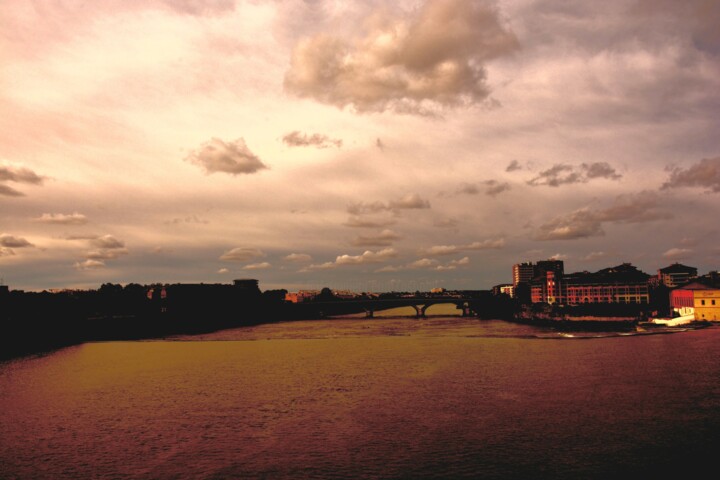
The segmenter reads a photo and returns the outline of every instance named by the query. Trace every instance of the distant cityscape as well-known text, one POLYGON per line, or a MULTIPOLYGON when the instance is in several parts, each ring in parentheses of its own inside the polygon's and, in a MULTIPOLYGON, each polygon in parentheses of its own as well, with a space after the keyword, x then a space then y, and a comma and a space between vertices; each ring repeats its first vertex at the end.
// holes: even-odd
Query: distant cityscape
POLYGON ((450 290, 435 288, 425 292, 357 292, 331 289, 288 291, 284 289, 260 291, 258 279, 239 279, 230 284, 103 284, 96 290, 63 289, 38 292, 13 291, 6 285, 0 285, 0 324, 4 326, 0 344, 0 359, 93 340, 134 339, 206 332, 246 325, 287 320, 322 318, 335 315, 363 314, 371 318, 377 311, 399 307, 413 307, 416 317, 424 317, 430 306, 441 303, 455 304, 462 316, 508 320, 568 329, 635 328, 639 326, 674 326, 696 323, 720 321, 720 274, 715 270, 699 276, 697 268, 677 263, 658 269, 655 275, 647 274, 628 262, 593 272, 586 271, 565 273, 564 261, 551 259, 518 263, 512 266, 512 282, 499 284, 488 290, 450 290))

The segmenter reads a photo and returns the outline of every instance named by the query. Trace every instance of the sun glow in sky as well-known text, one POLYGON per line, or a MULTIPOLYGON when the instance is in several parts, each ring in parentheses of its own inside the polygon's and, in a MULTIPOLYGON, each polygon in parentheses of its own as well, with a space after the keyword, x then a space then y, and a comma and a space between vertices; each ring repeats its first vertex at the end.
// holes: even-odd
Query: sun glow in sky
POLYGON ((509 281, 512 263, 553 257, 565 260, 567 271, 592 270, 629 261, 649 273, 676 261, 697 267, 702 274, 720 265, 720 1, 612 0, 603 3, 544 0, 429 0, 423 1, 243 0, 9 0, 0 4, 0 230, 0 277, 13 288, 96 287, 105 282, 230 282, 233 278, 258 277, 262 289, 330 286, 358 290, 482 288, 509 281))

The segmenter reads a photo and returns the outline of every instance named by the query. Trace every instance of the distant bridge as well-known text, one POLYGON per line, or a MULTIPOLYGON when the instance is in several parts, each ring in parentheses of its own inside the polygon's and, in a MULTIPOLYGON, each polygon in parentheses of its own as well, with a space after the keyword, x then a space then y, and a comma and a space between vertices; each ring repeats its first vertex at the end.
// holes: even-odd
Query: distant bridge
POLYGON ((433 305, 442 304, 455 304, 463 317, 475 316, 477 313, 475 309, 478 299, 447 297, 412 297, 410 298, 378 299, 363 299, 311 302, 307 302, 307 305, 316 307, 322 316, 344 315, 364 312, 367 318, 374 317, 375 312, 406 306, 414 308, 416 318, 426 317, 427 309, 433 305))

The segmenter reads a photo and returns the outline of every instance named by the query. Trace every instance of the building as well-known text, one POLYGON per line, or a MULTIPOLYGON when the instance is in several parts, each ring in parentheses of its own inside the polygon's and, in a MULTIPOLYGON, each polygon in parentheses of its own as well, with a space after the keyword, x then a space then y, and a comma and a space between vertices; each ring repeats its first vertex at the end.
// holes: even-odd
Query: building
POLYGON ((708 286, 698 282, 694 282, 674 289, 670 292, 670 303, 673 310, 678 311, 683 310, 687 312, 691 308, 696 320, 701 321, 716 321, 720 320, 720 289, 708 286))
POLYGON ((542 260, 535 263, 527 262, 513 265, 513 286, 517 286, 520 283, 528 283, 539 276, 545 276, 546 271, 552 271, 562 275, 564 268, 564 262, 561 260, 554 260, 542 260))
POLYGON ((285 300, 292 303, 301 303, 307 301, 312 300, 320 294, 320 290, 300 290, 297 292, 288 292, 285 297, 285 300))
POLYGON ((665 286, 669 288, 674 288, 687 283, 697 277, 697 268, 684 265, 679 263, 675 263, 667 267, 659 269, 657 275, 657 283, 665 286))
POLYGON ((552 303, 572 305, 591 303, 623 303, 646 304, 650 302, 648 280, 650 276, 628 263, 624 263, 617 266, 604 269, 593 273, 586 271, 564 275, 561 271, 548 269, 530 282, 531 302, 536 303, 552 303))
POLYGON ((629 263, 624 263, 617 266, 604 269, 594 273, 584 272, 575 273, 564 277, 562 289, 565 303, 571 305, 586 303, 626 303, 645 304, 649 303, 649 288, 648 281, 650 276, 629 263))
POLYGON ((521 263, 513 265, 512 270, 513 286, 516 287, 520 283, 527 283, 531 281, 535 276, 535 266, 530 262, 521 263))
POLYGON ((514 284, 500 284, 492 287, 492 293, 496 296, 501 294, 505 294, 514 299, 514 284))

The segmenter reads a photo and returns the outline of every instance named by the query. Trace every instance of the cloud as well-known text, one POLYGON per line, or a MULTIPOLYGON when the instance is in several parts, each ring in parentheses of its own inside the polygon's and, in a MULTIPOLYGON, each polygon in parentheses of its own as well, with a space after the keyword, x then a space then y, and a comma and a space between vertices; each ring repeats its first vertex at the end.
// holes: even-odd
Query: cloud
POLYGON ((342 147, 342 139, 332 139, 325 135, 319 134, 314 134, 309 136, 298 131, 294 131, 285 135, 281 140, 288 146, 293 147, 314 146, 318 148, 328 148, 334 146, 338 148, 342 147))
POLYGON ((384 142, 379 138, 377 138, 375 144, 378 149, 382 152, 384 152, 385 146, 384 142))
POLYGON ((437 245, 421 251, 425 255, 435 256, 456 254, 462 249, 455 245, 437 245))
POLYGON ((391 225, 396 222, 391 218, 383 218, 369 217, 365 215, 351 215, 347 221, 343 225, 348 227, 359 228, 379 228, 391 225))
POLYGON ((361 235, 354 239, 352 243, 355 246, 389 246, 395 241, 401 238, 398 234, 391 230, 387 229, 375 235, 361 235))
POLYGON ((434 226, 440 228, 455 228, 459 225, 459 221, 454 218, 436 218, 433 223, 434 226))
POLYGON ((431 208, 430 202, 419 195, 414 193, 408 194, 399 199, 389 201, 387 203, 378 201, 374 202, 360 202, 348 205, 347 209, 348 213, 355 215, 369 214, 387 211, 395 212, 396 214, 399 210, 418 209, 427 209, 431 208))
POLYGON ((429 0, 415 13, 404 18, 392 18, 385 10, 376 12, 365 24, 364 37, 347 39, 322 33, 300 41, 292 52, 290 69, 285 73, 284 90, 298 96, 343 108, 349 106, 360 112, 377 112, 389 110, 399 113, 426 114, 432 109, 479 103, 489 96, 484 63, 491 59, 508 55, 519 47, 516 37, 501 24, 497 11, 486 3, 469 0, 429 0))
POLYGON ((336 265, 355 265, 373 263, 380 263, 390 258, 397 256, 397 251, 392 248, 387 248, 375 252, 367 250, 360 255, 353 256, 345 254, 337 257, 335 261, 336 265))
POLYGON ((91 244, 99 248, 104 249, 121 249, 125 247, 124 241, 119 240, 111 235, 106 235, 90 239, 91 244))
POLYGON ((663 189, 682 187, 704 187, 715 193, 720 192, 720 157, 706 158, 686 169, 676 168, 672 169, 670 177, 667 182, 662 185, 663 189))
POLYGON ((590 261, 592 261, 600 259, 606 257, 607 255, 605 252, 601 251, 595 251, 597 252, 592 252, 583 257, 583 260, 590 261))
POLYGON ((10 181, 18 183, 24 183, 38 185, 42 184, 45 178, 26 168, 20 168, 8 166, 0 166, 0 181, 10 181))
POLYGON ((291 253, 282 259, 288 262, 299 263, 303 263, 312 261, 312 256, 305 254, 295 253, 291 253))
POLYGON ((318 270, 324 270, 333 269, 337 267, 337 264, 333 262, 324 262, 326 263, 318 264, 313 264, 306 267, 298 271, 300 272, 304 272, 318 270))
POLYGON ((241 268, 244 270, 262 270, 266 269, 271 268, 271 264, 267 262, 260 262, 262 263, 248 264, 241 268))
POLYGON ((539 186, 543 185, 547 186, 556 187, 566 184, 585 183, 592 179, 602 178, 610 180, 619 180, 622 176, 606 162, 595 162, 590 164, 585 163, 575 166, 567 164, 555 164, 550 168, 541 172, 527 183, 532 186, 539 186))
POLYGON ((511 172, 519 170, 523 169, 522 168, 522 167, 517 160, 512 160, 509 165, 505 168, 506 172, 511 172))
POLYGON ((114 259, 124 255, 130 254, 127 248, 112 248, 108 249, 93 250, 86 253, 85 256, 87 259, 102 260, 114 259))
POLYGON ((177 217, 163 223, 167 224, 171 224, 176 225, 183 223, 198 224, 209 224, 209 221, 204 219, 199 218, 197 215, 193 214, 193 215, 186 216, 181 218, 177 217))
POLYGON ((688 258, 694 251, 690 249, 680 248, 671 248, 662 254, 662 258, 670 260, 678 260, 688 258))
POLYGON ((226 268, 221 268, 216 272, 219 274, 224 274, 229 273, 229 270, 226 268))
MULTIPOLYGON (((22 183, 34 185, 41 185, 45 178, 37 174, 33 171, 27 168, 21 167, 15 167, 7 165, 0 165, 0 182, 9 182, 22 183)), ((24 193, 3 183, 0 183, 0 195, 12 197, 17 197, 24 196, 24 193)))
POLYGON ((2 184, 0 184, 0 195, 7 196, 16 197, 25 196, 25 194, 9 186, 2 184))
POLYGON ((359 255, 350 255, 346 254, 337 256, 334 262, 327 262, 320 264, 314 264, 304 268, 298 272, 304 272, 316 270, 322 270, 333 269, 343 265, 360 265, 380 263, 396 256, 397 256, 397 251, 392 248, 386 248, 375 252, 368 250, 359 255))
POLYGON ((409 270, 428 269, 438 271, 454 270, 459 267, 469 265, 470 261, 469 257, 464 257, 460 259, 452 260, 448 263, 443 265, 438 260, 429 258, 423 258, 404 265, 396 266, 386 266, 376 270, 375 273, 396 272, 409 270))
POLYGON ((44 213, 39 217, 34 220, 39 222, 51 224, 72 225, 82 225, 88 222, 86 215, 75 212, 71 214, 64 214, 60 213, 54 214, 48 213, 44 213))
POLYGON ((598 213, 587 208, 583 208, 568 214, 556 217, 550 221, 540 226, 539 230, 535 236, 536 240, 560 240, 584 238, 594 236, 603 235, 602 225, 598 213))
POLYGON ((488 180, 484 182, 486 186, 485 194, 493 197, 503 192, 510 190, 510 184, 506 182, 499 182, 495 180, 488 180))
POLYGON ((104 268, 106 267, 105 263, 99 260, 89 259, 82 262, 75 262, 74 267, 78 270, 92 270, 104 268))
POLYGON ((251 260, 255 258, 264 257, 265 255, 261 250, 253 248, 242 247, 238 247, 230 250, 221 255, 218 259, 225 261, 241 262, 245 262, 251 260))
POLYGON ((499 249, 504 247, 506 243, 504 238, 498 238, 496 239, 487 239, 483 241, 477 241, 467 245, 461 246, 461 250, 478 250, 495 249, 499 249))
POLYGON ((534 237, 537 240, 569 240, 604 235, 602 224, 607 222, 618 223, 642 223, 662 219, 668 219, 672 216, 662 209, 660 199, 656 194, 648 192, 642 192, 638 194, 618 196, 609 208, 597 210, 592 210, 586 207, 574 211, 568 214, 558 216, 546 223, 540 226, 534 237))
POLYGON ((417 194, 408 194, 400 199, 389 203, 389 207, 391 210, 406 209, 427 209, 431 208, 429 201, 423 199, 417 194))
POLYGON ((479 193, 480 191, 478 187, 476 185, 467 183, 463 183, 456 191, 457 194, 462 194, 475 195, 479 193))
POLYGON ((4 247, 13 248, 18 248, 33 247, 34 245, 24 238, 15 236, 8 234, 4 233, 0 235, 0 246, 4 247))
POLYGON ((505 245, 505 238, 498 238, 496 239, 487 239, 483 241, 478 241, 463 245, 437 245, 420 251, 420 255, 437 256, 441 256, 455 254, 459 253, 463 251, 472 250, 502 249, 505 245))
POLYGON ((11 256, 15 255, 15 253, 11 248, 1 247, 0 248, 0 257, 7 256, 11 256))
POLYGON ((186 160, 205 169, 206 173, 210 174, 218 172, 227 173, 232 175, 257 173, 260 170, 268 168, 259 158, 248 149, 243 138, 239 138, 233 142, 226 142, 217 138, 213 138, 208 142, 204 143, 199 150, 193 151, 186 157, 186 160))

